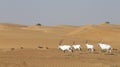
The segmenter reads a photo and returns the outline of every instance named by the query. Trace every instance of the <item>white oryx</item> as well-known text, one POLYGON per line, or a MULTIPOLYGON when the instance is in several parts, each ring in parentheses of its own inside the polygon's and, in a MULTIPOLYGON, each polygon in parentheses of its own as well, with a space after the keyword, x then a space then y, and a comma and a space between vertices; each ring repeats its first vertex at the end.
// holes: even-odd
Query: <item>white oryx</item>
POLYGON ((69 45, 59 45, 58 48, 64 52, 67 51, 72 52, 72 47, 69 45))
POLYGON ((102 50, 106 50, 107 53, 111 53, 112 49, 112 47, 108 44, 106 44, 99 42, 98 45, 101 49, 102 50))
POLYGON ((75 44, 75 42, 74 40, 72 47, 73 49, 78 50, 82 50, 81 47, 81 45, 79 44, 75 44))
POLYGON ((81 46, 78 44, 74 45, 71 46, 76 50, 81 50, 81 46))
POLYGON ((71 45, 62 45, 60 44, 64 41, 62 39, 59 44, 58 49, 62 50, 64 53, 66 51, 73 52, 71 45))
POLYGON ((86 41, 86 44, 85 44, 88 50, 90 50, 90 52, 93 52, 95 50, 93 45, 88 43, 88 41, 86 41))

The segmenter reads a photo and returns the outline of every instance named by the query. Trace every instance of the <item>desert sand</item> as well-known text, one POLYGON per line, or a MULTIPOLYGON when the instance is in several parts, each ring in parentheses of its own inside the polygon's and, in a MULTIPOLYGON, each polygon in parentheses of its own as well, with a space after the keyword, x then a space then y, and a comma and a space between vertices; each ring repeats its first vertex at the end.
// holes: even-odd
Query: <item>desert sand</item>
POLYGON ((1 23, 0 24, 0 67, 120 67, 120 25, 118 24, 91 24, 79 26, 65 25, 47 26, 42 25, 42 26, 35 25, 29 26, 17 24, 1 23), (71 44, 75 41, 76 44, 80 44, 82 46, 83 50, 81 51, 74 51, 73 53, 65 52, 65 53, 59 50, 58 49, 59 41, 63 39, 64 40, 62 44, 66 44, 73 45, 71 44), (98 41, 100 41, 103 40, 103 42, 111 45, 114 49, 111 54, 108 54, 104 52, 101 52, 100 48, 97 45, 98 41), (88 41, 95 46, 96 51, 92 53, 88 52, 85 46, 85 44, 86 40, 90 40, 88 41))

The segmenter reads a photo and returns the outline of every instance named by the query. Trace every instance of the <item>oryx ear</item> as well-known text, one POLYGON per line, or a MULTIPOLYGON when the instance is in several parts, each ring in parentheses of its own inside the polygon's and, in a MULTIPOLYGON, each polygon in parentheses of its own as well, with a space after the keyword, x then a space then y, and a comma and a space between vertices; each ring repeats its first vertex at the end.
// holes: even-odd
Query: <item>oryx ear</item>
POLYGON ((73 41, 73 46, 75 43, 75 41, 73 41))
POLYGON ((62 44, 64 39, 62 39, 59 41, 59 45, 61 45, 62 44))
POLYGON ((101 43, 101 41, 98 41, 98 43, 101 43))
POLYGON ((90 41, 86 40, 85 43, 88 43, 90 41))
POLYGON ((103 41, 102 39, 101 41, 103 41))

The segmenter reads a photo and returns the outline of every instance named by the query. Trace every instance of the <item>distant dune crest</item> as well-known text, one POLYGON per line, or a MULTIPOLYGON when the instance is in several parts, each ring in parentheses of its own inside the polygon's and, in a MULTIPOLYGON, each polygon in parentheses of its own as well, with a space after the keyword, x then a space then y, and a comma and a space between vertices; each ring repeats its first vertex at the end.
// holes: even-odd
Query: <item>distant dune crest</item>
POLYGON ((10 30, 19 29, 23 27, 26 27, 26 25, 15 24, 11 23, 0 23, 0 30, 10 30))
POLYGON ((47 29, 43 28, 40 26, 27 26, 29 27, 24 27, 20 29, 27 30, 39 31, 48 32, 47 29))

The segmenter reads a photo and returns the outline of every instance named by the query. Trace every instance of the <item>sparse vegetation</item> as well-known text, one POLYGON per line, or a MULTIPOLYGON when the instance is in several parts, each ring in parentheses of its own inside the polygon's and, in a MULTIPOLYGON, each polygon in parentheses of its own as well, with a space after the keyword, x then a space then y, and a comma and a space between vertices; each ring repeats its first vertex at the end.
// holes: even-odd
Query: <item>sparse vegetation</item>
POLYGON ((42 26, 42 24, 38 23, 39 24, 35 24, 38 26, 42 26))
POLYGON ((25 49, 22 47, 20 47, 20 49, 25 49))
POLYGON ((42 46, 38 46, 38 48, 44 48, 42 46))
POLYGON ((46 49, 49 49, 47 46, 46 49))
POLYGON ((11 48, 11 51, 15 50, 15 48, 11 48))
POLYGON ((110 22, 105 22, 105 24, 110 24, 110 22))

